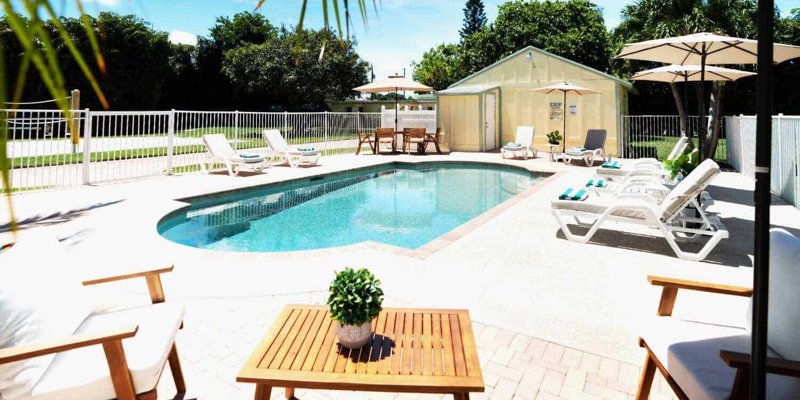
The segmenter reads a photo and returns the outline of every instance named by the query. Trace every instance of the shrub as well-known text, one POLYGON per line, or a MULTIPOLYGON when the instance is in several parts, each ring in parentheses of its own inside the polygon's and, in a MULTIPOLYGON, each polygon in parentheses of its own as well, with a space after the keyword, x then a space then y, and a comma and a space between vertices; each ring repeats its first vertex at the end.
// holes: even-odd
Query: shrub
POLYGON ((561 137, 559 130, 554 130, 546 135, 549 144, 551 144, 555 145, 559 144, 562 139, 562 135, 561 137))
POLYGON ((382 311, 383 292, 380 286, 381 282, 368 270, 364 268, 358 270, 348 267, 342 271, 338 272, 330 286, 329 291, 328 305, 333 319, 343 325, 359 325, 369 322, 382 311))
POLYGON ((679 174, 685 177, 695 169, 699 164, 699 153, 697 149, 693 149, 687 148, 682 154, 673 160, 665 160, 664 165, 665 169, 670 172, 670 179, 675 179, 679 174))

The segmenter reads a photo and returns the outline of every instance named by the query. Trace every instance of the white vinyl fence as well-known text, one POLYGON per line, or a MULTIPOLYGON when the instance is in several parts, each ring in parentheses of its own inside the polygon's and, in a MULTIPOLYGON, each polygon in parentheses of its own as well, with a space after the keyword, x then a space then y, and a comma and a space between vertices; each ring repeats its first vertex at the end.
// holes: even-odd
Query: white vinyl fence
MULTIPOLYGON (((771 191, 797 207, 800 207, 800 171, 798 171, 798 159, 800 159, 800 116, 790 116, 778 115, 773 117, 772 126, 771 191)), ((728 163, 738 171, 752 179, 755 179, 756 116, 734 116, 726 118, 728 144, 727 151, 728 163)))
MULTIPOLYGON (((357 132, 370 132, 381 126, 394 127, 394 112, 389 120, 380 113, 286 112, 194 111, 177 110, 162 111, 91 111, 87 109, 72 111, 73 121, 71 125, 61 110, 0 110, 6 125, 8 155, 11 161, 12 191, 22 191, 128 180, 142 177, 199 171, 206 154, 202 141, 203 134, 224 133, 235 149, 268 152, 268 148, 260 133, 266 129, 278 129, 290 145, 310 145, 322 150, 323 155, 354 152, 358 143, 357 132)), ((430 133, 436 129, 435 111, 401 111, 398 115, 399 128, 410 127, 425 127, 430 133)))

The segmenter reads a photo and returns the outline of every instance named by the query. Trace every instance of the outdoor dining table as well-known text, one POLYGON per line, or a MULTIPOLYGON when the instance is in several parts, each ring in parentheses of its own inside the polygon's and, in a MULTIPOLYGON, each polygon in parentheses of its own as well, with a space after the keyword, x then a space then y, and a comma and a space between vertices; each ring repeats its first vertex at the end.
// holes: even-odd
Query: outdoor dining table
POLYGON ((469 399, 469 392, 484 392, 484 385, 468 310, 397 308, 386 308, 372 321, 373 339, 360 349, 350 350, 338 345, 336 323, 330 317, 327 307, 307 305, 287 305, 237 376, 237 382, 256 383, 255 400, 269 400, 272 387, 285 387, 286 398, 291 399, 296 388, 334 390, 452 394, 456 400, 469 399))
MULTIPOLYGON (((404 138, 405 138, 404 133, 404 131, 395 131, 394 134, 395 140, 393 144, 393 153, 397 151, 396 150, 397 136, 399 135, 404 138)), ((379 148, 377 131, 376 129, 373 135, 374 135, 374 144, 375 142, 374 154, 378 154, 379 152, 379 148)))

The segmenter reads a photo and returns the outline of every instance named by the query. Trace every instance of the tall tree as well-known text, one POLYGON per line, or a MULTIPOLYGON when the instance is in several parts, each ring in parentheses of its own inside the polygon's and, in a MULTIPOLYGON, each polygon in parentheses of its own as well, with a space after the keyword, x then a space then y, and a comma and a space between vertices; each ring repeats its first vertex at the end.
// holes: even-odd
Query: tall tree
POLYGON ((487 19, 482 0, 467 0, 465 7, 463 10, 464 14, 463 28, 459 31, 462 41, 468 37, 484 29, 487 19))
POLYGON ((466 76, 464 73, 461 61, 461 46, 454 44, 442 44, 425 52, 420 63, 412 62, 414 80, 418 81, 424 84, 432 87, 436 90, 442 90, 466 76))

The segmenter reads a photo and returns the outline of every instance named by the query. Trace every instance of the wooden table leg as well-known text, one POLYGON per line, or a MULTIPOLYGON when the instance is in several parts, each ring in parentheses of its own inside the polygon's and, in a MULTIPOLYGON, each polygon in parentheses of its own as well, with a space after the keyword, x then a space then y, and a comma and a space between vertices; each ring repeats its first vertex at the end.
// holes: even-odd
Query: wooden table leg
POLYGON ((288 400, 289 400, 293 398, 295 394, 295 390, 296 389, 287 387, 285 390, 285 398, 288 400))
POLYGON ((271 395, 271 390, 273 389, 269 386, 262 384, 257 384, 254 399, 257 400, 269 400, 271 395))
POLYGON ((463 393, 454 393, 453 396, 454 400, 469 400, 469 393, 467 392, 463 393))

